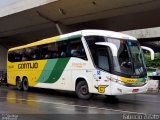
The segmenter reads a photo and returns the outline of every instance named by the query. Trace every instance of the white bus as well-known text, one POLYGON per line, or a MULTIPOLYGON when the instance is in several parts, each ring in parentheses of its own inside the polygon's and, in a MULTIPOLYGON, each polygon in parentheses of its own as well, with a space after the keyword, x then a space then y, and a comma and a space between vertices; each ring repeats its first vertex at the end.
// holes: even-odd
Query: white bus
MULTIPOLYGON (((28 87, 36 87, 43 88, 64 90, 71 91, 75 91, 78 97, 82 99, 89 99, 92 94, 117 95, 129 94, 146 92, 148 87, 147 86, 148 79, 147 78, 147 73, 142 50, 136 38, 123 34, 115 32, 110 31, 96 30, 84 30, 75 32, 50 38, 42 40, 22 46, 17 47, 9 49, 8 54, 7 71, 8 83, 12 85, 16 85, 19 90, 28 90, 28 87)), ((150 49, 144 46, 143 48, 151 51, 152 60, 154 56, 154 52, 150 49)))

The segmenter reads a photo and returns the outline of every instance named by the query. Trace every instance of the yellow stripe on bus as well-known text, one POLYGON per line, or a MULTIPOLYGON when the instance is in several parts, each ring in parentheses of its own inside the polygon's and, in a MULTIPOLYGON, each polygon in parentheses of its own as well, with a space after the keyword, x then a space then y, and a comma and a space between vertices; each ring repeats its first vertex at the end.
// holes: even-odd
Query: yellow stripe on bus
POLYGON ((135 78, 132 78, 120 77, 120 80, 125 83, 135 84, 139 82, 137 80, 139 79, 135 78))
POLYGON ((57 37, 53 37, 45 39, 44 39, 40 41, 35 42, 22 46, 9 49, 9 51, 18 50, 19 49, 31 47, 39 45, 47 44, 50 43, 55 42, 61 37, 59 36, 55 36, 57 37))

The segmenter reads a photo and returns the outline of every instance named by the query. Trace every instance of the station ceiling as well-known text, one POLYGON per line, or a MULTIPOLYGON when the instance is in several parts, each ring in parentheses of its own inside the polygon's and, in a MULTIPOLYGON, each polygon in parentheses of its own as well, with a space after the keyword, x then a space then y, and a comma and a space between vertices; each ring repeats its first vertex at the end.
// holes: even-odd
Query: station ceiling
POLYGON ((159 26, 160 14, 159 15, 160 7, 160 0, 57 0, 57 1, 31 9, 20 12, 3 17, 0 18, 0 44, 8 48, 11 47, 42 39, 47 37, 54 36, 59 34, 56 28, 55 23, 56 22, 60 23, 63 27, 61 28, 65 29, 65 32, 73 31, 83 29, 102 29, 118 31, 141 28, 154 27, 159 26))

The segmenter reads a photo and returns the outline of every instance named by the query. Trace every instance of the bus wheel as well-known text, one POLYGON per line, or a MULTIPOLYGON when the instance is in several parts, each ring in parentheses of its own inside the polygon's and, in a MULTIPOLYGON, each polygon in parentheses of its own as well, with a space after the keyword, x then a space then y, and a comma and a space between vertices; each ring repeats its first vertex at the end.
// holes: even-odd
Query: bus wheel
POLYGON ((28 80, 26 77, 24 79, 23 77, 23 82, 22 83, 24 92, 25 91, 27 91, 29 87, 28 80))
POLYGON ((16 86, 18 90, 22 90, 22 83, 19 77, 16 79, 16 86))
POLYGON ((89 91, 88 86, 86 81, 81 81, 77 83, 76 88, 76 94, 79 98, 84 99, 90 99, 92 95, 92 94, 89 93, 89 91))

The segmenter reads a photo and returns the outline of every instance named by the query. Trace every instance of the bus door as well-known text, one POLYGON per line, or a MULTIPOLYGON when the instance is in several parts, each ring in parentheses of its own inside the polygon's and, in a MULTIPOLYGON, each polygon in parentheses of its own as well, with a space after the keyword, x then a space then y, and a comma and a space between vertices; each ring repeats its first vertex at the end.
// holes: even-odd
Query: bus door
POLYGON ((98 92, 98 93, 102 93, 103 95, 103 93, 107 94, 108 93, 109 95, 110 89, 110 80, 111 74, 109 73, 110 69, 110 63, 109 56, 108 47, 104 46, 97 46, 95 50, 96 50, 95 52, 95 56, 93 56, 93 58, 95 62, 95 64, 97 68, 93 75, 94 77, 94 83, 93 81, 94 86, 98 92))

